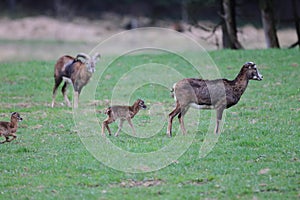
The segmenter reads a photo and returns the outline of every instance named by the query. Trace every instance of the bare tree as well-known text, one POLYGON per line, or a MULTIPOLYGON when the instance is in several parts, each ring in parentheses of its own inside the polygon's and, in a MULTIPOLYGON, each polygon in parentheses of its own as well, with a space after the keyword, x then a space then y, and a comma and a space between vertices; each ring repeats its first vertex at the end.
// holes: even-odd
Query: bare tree
POLYGON ((7 3, 10 11, 14 11, 16 8, 16 0, 7 0, 7 3))
POLYGON ((235 0, 222 0, 221 11, 221 13, 223 20, 222 30, 223 34, 223 47, 226 48, 237 49, 241 49, 243 48, 241 44, 238 40, 237 33, 236 19, 235 4, 235 0))
POLYGON ((294 17, 294 21, 297 35, 298 39, 298 41, 291 45, 290 48, 292 48, 298 45, 299 45, 300 48, 300 20, 297 10, 298 6, 297 8, 298 4, 297 6, 297 0, 292 0, 293 13, 294 17))
POLYGON ((261 12, 262 23, 263 25, 266 42, 268 48, 280 48, 276 30, 276 26, 273 8, 273 0, 259 0, 259 5, 261 12))
POLYGON ((53 3, 53 9, 56 16, 57 17, 63 20, 65 20, 69 21, 74 17, 76 10, 76 8, 74 6, 77 4, 71 4, 70 2, 62 0, 54 0, 53 3))

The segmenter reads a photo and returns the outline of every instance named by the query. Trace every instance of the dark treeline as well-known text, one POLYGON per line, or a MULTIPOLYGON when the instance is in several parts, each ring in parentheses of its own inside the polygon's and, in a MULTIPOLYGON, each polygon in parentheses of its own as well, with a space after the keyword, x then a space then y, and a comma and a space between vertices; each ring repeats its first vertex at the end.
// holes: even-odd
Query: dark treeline
MULTIPOLYGON (((159 18, 181 19, 188 15, 191 20, 197 19, 210 20, 216 20, 219 16, 218 9, 219 11, 221 0, 142 0, 87 0, 83 1, 75 0, 45 0, 41 1, 35 0, 5 0, 0 2, 0 8, 2 13, 17 17, 20 16, 36 15, 45 14, 51 16, 67 15, 67 13, 73 14, 79 16, 93 18, 97 18, 104 12, 115 12, 121 14, 128 14, 138 16, 145 16, 159 18)), ((259 0, 254 0, 250 1, 246 0, 236 0, 237 14, 243 20, 255 21, 260 19, 258 5, 259 0)), ((292 2, 279 0, 273 0, 277 17, 283 22, 289 21, 293 18, 292 7, 292 2)))
POLYGON ((158 17, 165 17, 176 18, 180 17, 181 8, 182 2, 181 0, 153 0, 149 1, 137 0, 87 0, 83 1, 75 0, 45 0, 41 1, 35 0, 6 0, 0 3, 1 7, 4 11, 7 11, 6 14, 16 14, 17 11, 21 15, 31 15, 46 14, 50 16, 56 16, 67 15, 68 12, 72 13, 77 16, 92 18, 97 18, 104 12, 115 12, 119 14, 127 14, 139 16, 158 17))
POLYGON ((198 22, 202 20, 208 20, 216 24, 216 27, 222 27, 223 36, 222 41, 224 48, 241 49, 243 48, 239 42, 237 36, 237 27, 246 24, 252 24, 258 27, 264 27, 267 48, 279 48, 280 46, 276 33, 277 28, 291 27, 295 27, 299 39, 291 47, 299 45, 300 31, 300 20, 299 16, 300 10, 300 0, 254 0, 250 1, 246 0, 147 0, 87 0, 83 1, 75 0, 45 0, 41 1, 35 0, 6 0, 0 2, 0 12, 4 15, 14 18, 38 15, 45 15, 60 18, 66 20, 71 20, 75 17, 86 17, 92 19, 99 19, 104 12, 113 12, 122 15, 129 15, 133 17, 145 16, 150 18, 154 23, 156 19, 167 19, 185 22, 194 26, 199 27, 198 22))

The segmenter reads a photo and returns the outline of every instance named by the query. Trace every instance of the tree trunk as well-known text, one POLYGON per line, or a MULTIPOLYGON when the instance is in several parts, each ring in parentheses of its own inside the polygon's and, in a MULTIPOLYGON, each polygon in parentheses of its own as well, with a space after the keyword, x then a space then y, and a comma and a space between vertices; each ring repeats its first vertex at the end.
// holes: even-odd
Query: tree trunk
POLYGON ((188 9, 188 2, 184 0, 182 0, 181 5, 181 17, 183 22, 187 23, 189 22, 188 9))
POLYGON ((222 40, 223 48, 232 48, 232 44, 231 44, 229 36, 227 30, 226 25, 223 19, 223 22, 221 26, 222 28, 222 40))
POLYGON ((273 4, 273 0, 259 0, 260 7, 262 20, 267 47, 268 48, 280 48, 278 39, 276 31, 275 18, 274 19, 273 4))
POLYGON ((236 16, 235 11, 235 0, 222 0, 221 11, 223 19, 223 24, 222 28, 223 34, 223 47, 226 48, 237 49, 241 49, 243 48, 239 41, 238 40, 237 36, 237 32, 235 16, 236 16))
POLYGON ((10 11, 14 11, 16 7, 16 0, 7 0, 8 6, 10 11))
POLYGON ((292 45, 291 44, 291 48, 297 46, 298 44, 300 49, 300 20, 297 10, 298 6, 297 8, 298 4, 297 6, 297 0, 292 0, 293 13, 294 17, 295 26, 298 39, 296 43, 292 45))

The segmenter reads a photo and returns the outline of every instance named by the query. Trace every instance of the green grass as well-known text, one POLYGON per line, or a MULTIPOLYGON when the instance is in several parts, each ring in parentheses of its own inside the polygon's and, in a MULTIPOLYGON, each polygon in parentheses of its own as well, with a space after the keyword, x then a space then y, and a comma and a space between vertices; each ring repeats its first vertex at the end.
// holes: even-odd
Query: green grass
MULTIPOLYGON (((298 50, 258 50, 238 51, 223 50, 209 53, 219 68, 221 76, 231 79, 235 77, 243 63, 247 61, 255 61, 264 77, 262 82, 251 81, 245 93, 238 104, 226 111, 224 129, 215 147, 205 158, 199 159, 199 148, 204 139, 210 119, 210 111, 201 111, 201 122, 192 145, 178 160, 161 170, 144 173, 127 173, 107 167, 92 156, 83 144, 77 133, 71 109, 58 104, 64 100, 60 93, 57 98, 57 106, 50 109, 53 83, 53 62, 36 61, 26 62, 9 62, 0 64, 0 92, 1 100, 0 105, 1 121, 8 121, 10 112, 18 111, 24 119, 17 132, 18 138, 13 142, 0 145, 0 199, 197 199, 297 199, 300 195, 300 151, 300 58, 298 50)), ((189 65, 179 59, 170 61, 170 55, 137 55, 132 57, 123 57, 113 63, 103 74, 96 91, 96 100, 93 104, 98 111, 102 111, 107 106, 112 94, 113 86, 122 76, 137 66, 149 61, 169 65, 185 74, 182 65, 189 65)), ((118 138, 109 137, 113 144, 125 150, 138 153, 155 151, 170 143, 174 138, 167 138, 165 134, 166 123, 162 120, 153 122, 160 126, 160 130, 154 136, 143 139, 132 137, 122 132, 118 138)), ((153 104, 160 103, 165 109, 166 114, 174 107, 167 88, 153 84, 148 84, 135 90, 130 96, 129 102, 133 102, 136 97, 143 97, 150 109, 153 104)), ((152 122, 147 111, 141 111, 133 120, 137 129, 141 126, 150 126, 152 122)), ((98 121, 101 122, 106 116, 97 112, 98 121)), ((113 132, 118 128, 115 123, 111 125, 113 132)), ((194 74, 186 72, 190 77, 194 74)), ((142 78, 148 74, 141 74, 142 78)), ((175 126, 179 126, 176 119, 175 126)), ((163 120, 164 115, 160 113, 163 120)))

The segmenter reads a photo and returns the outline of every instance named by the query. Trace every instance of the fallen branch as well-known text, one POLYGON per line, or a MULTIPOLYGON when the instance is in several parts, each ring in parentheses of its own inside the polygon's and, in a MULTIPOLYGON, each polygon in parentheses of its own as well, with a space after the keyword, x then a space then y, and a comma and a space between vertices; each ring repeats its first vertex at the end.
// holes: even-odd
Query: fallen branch
POLYGON ((298 41, 294 43, 288 47, 290 49, 296 47, 298 44, 300 48, 300 41, 298 41))

